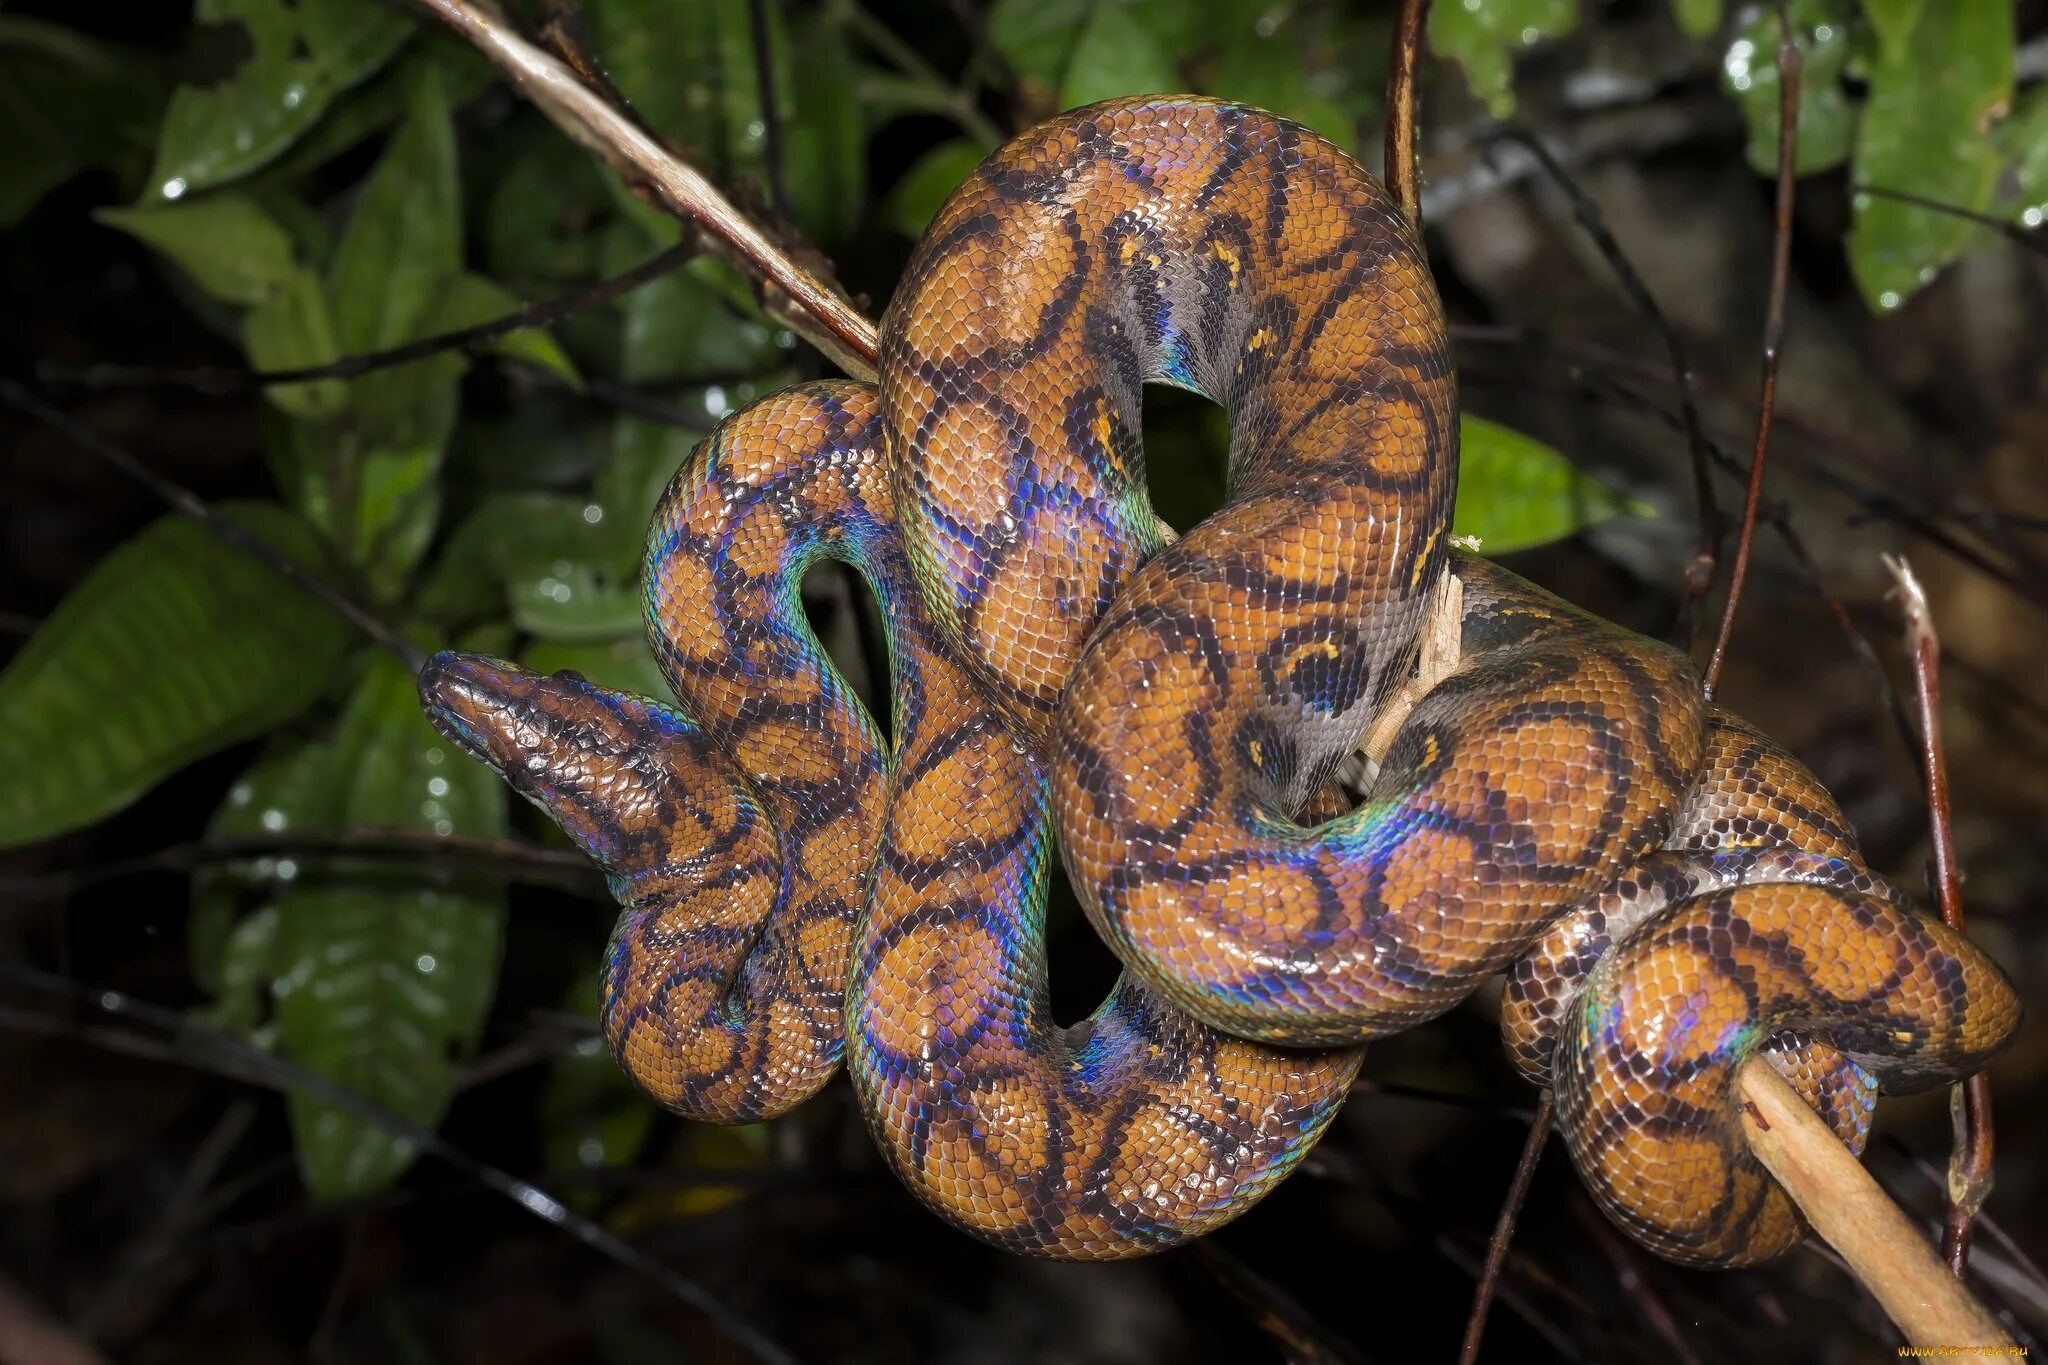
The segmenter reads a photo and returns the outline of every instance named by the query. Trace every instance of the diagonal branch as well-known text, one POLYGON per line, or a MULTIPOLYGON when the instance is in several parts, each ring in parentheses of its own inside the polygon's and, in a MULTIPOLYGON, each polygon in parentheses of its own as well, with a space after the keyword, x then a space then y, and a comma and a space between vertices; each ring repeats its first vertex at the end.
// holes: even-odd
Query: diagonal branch
POLYGON ((664 205, 703 234, 714 251, 772 284, 780 296, 767 299, 771 315, 800 333, 851 377, 873 379, 877 345, 875 325, 842 296, 805 270, 727 200, 703 174, 674 155, 555 58, 522 38, 506 21, 475 0, 418 0, 419 5, 451 28, 504 71, 518 89, 571 138, 596 153, 630 183, 645 187, 664 205))

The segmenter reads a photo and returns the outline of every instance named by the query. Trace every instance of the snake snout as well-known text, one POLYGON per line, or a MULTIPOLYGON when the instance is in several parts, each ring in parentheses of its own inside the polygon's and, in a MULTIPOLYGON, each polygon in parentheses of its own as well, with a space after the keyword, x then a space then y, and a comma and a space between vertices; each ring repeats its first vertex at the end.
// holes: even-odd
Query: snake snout
POLYGON ((532 748, 530 740, 522 746, 522 715, 546 679, 512 663, 488 656, 443 650, 431 657, 419 672, 418 688, 424 710, 438 731, 452 743, 476 759, 508 773, 532 748))

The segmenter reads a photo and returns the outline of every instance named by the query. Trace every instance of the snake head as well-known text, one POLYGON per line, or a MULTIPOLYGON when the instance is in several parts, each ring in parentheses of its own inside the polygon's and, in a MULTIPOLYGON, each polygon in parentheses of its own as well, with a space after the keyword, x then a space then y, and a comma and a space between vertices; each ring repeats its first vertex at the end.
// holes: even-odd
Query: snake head
POLYGON ((775 837, 766 816, 699 727, 671 706, 640 696, 601 688, 572 671, 543 675, 495 657, 444 651, 430 658, 417 679, 423 706, 432 723, 452 743, 499 773, 515 790, 546 812, 607 873, 615 895, 627 906, 693 889, 737 858, 774 857, 775 837))

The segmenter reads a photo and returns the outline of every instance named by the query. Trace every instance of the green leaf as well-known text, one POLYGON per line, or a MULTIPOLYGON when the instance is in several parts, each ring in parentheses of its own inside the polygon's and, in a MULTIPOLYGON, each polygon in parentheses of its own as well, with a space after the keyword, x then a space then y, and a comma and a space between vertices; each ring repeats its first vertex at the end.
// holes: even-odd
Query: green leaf
MULTIPOLYGON (((259 370, 287 370, 331 365, 341 357, 322 284, 314 272, 300 267, 286 276, 267 299, 253 308, 243 319, 244 350, 252 367, 259 370)), ((348 387, 341 380, 325 379, 266 388, 265 397, 282 412, 314 422, 338 415, 348 402, 348 387)))
MULTIPOLYGON (((440 85, 451 108, 458 108, 497 81, 492 64, 466 43, 447 32, 429 28, 404 45, 398 57, 361 84, 337 96, 322 118, 284 154, 262 169, 260 180, 270 186, 302 177, 406 117, 420 81, 434 78, 440 85)), ((587 160, 589 155, 576 148, 574 154, 587 160)))
MULTIPOLYGON (((1891 28, 1869 74, 1869 91, 1854 156, 1853 180, 1857 189, 1888 188, 1980 213, 1989 207, 2001 164, 1992 127, 2010 106, 2014 82, 2015 26, 2012 0, 1974 0, 1966 4, 1925 5, 1906 34, 1891 28)), ((1868 303, 1881 312, 1893 310, 1976 240, 1977 228, 1966 219, 1871 194, 1856 193, 1848 245, 1851 269, 1868 303)), ((1911 7, 1899 4, 1879 28, 1904 22, 1911 7)))
POLYGON ((645 384, 763 369, 782 360, 776 332, 747 297, 744 307, 736 306, 719 278, 728 272, 721 262, 700 258, 633 291, 622 300, 621 373, 627 382, 645 384))
POLYGON ((686 5, 667 0, 596 0, 587 7, 597 50, 604 54, 608 75, 654 129, 692 152, 714 176, 726 177, 761 139, 748 126, 759 121, 758 88, 752 56, 747 0, 694 0, 686 5))
MULTIPOLYGON (((267 906, 227 928, 219 949, 215 984, 200 983, 216 995, 212 1005, 195 1012, 200 1021, 226 1030, 259 1036, 268 990, 278 970, 279 912, 275 906, 267 906)), ((195 970, 201 970, 195 958, 195 970)))
POLYGON ((1334 97, 1333 72, 1306 71, 1299 47, 1301 30, 1291 22, 1275 23, 1266 15, 1256 15, 1239 31, 1226 34, 1205 89, 1215 95, 1252 104, 1289 117, 1341 145, 1355 145, 1356 121, 1334 97))
POLYGON ((1515 107, 1511 89, 1514 51, 1571 31, 1578 23, 1578 0, 1444 0, 1430 8, 1429 37, 1432 51, 1461 65, 1468 86, 1496 118, 1506 118, 1515 107))
MULTIPOLYGON (((630 1164, 645 1147, 660 1112, 636 1089, 614 1059, 603 1038, 585 1038, 550 1064, 540 1106, 547 1168, 553 1171, 591 1170, 630 1164)), ((576 1191, 586 1202, 597 1191, 576 1191)), ((595 1013, 595 1003, 582 1008, 582 1012, 595 1013)))
POLYGON ((1544 544, 1624 513, 1646 515, 1649 509, 1618 497, 1550 447, 1511 429, 1466 413, 1461 420, 1460 480, 1454 516, 1454 533, 1478 538, 1481 551, 1491 556, 1544 544))
POLYGON ((394 346, 414 336, 414 326, 444 281, 461 268, 461 215, 454 135, 438 78, 428 72, 414 88, 409 114, 379 161, 354 209, 330 270, 329 291, 337 338, 348 353, 370 351, 394 346))
POLYGON ((7 150, 0 168, 0 227, 10 226, 26 214, 46 192, 88 168, 111 167, 125 180, 141 171, 165 89, 156 64, 140 53, 101 42, 69 28, 18 14, 0 14, 0 146, 7 150))
MULTIPOLYGON (((1790 6, 1794 42, 1803 55, 1794 172, 1801 176, 1828 170, 1848 159, 1860 112, 1844 88, 1843 79, 1851 57, 1854 8, 1851 0, 1798 0, 1790 6)), ((1723 61, 1723 86, 1742 110, 1748 130, 1747 159, 1757 173, 1774 177, 1777 171, 1781 83, 1776 62, 1780 38, 1776 12, 1766 7, 1750 11, 1735 33, 1723 61)))
MULTIPOLYGON (((522 301, 493 280, 471 273, 460 273, 443 281, 418 330, 424 335, 433 335, 477 326, 510 315, 522 307, 522 301)), ((490 352, 529 362, 558 376, 574 387, 581 387, 581 376, 571 359, 545 328, 527 327, 499 336, 488 344, 490 352)))
POLYGON ((619 555, 622 536, 643 537, 646 522, 612 518, 593 500, 540 493, 502 494, 486 500, 457 530, 420 597, 421 610, 438 619, 465 619, 475 611, 478 594, 497 588, 497 604, 524 631, 550 639, 573 642, 612 641, 640 630, 641 604, 634 565, 619 555))
POLYGON ((1059 104, 1069 108, 1123 95, 1175 91, 1185 84, 1151 33, 1121 0, 1100 0, 1075 42, 1060 84, 1059 104))
POLYGON ((1995 135, 2001 160, 2009 167, 1995 202, 2000 213, 2028 229, 2039 228, 2048 218, 2048 85, 2036 85, 2019 98, 2013 116, 1999 125, 1995 135))
POLYGON ((230 304, 259 305, 284 290, 297 268, 292 241, 286 231, 250 197, 226 192, 189 203, 125 209, 101 209, 93 215, 100 221, 130 234, 169 257, 209 294, 230 304))
POLYGON ((388 61, 413 31, 415 20, 399 10, 361 0, 298 0, 291 5, 272 0, 199 0, 193 16, 198 24, 239 26, 246 36, 250 54, 229 76, 215 84, 182 86, 173 93, 160 129, 149 194, 171 201, 244 175, 277 157, 313 125, 337 93, 359 83, 388 61))
MULTIPOLYGON (((1909 59, 1915 30, 1927 5, 1927 0, 1862 0, 1864 12, 1879 40, 1886 59, 1909 59)), ((1977 0, 1965 0, 1965 3, 1977 3, 1977 0)))
MULTIPOLYGON (((256 836, 334 827, 339 821, 339 798, 331 778, 331 753, 326 745, 279 739, 239 777, 206 826, 210 844, 256 836)), ((231 932, 243 893, 290 883, 307 870, 298 859, 268 855, 199 868, 192 876, 187 955, 197 985, 212 994, 225 997, 229 954, 234 950, 231 932)), ((244 1030, 254 1023, 253 1012, 249 1022, 222 1025, 244 1030)), ((266 967, 259 979, 267 981, 271 973, 266 967)))
MULTIPOLYGON (((416 876, 378 881, 365 877, 306 887, 279 899, 274 983, 278 1044, 290 1058, 424 1126, 437 1126, 453 1096, 459 1062, 480 1038, 497 976, 506 916, 504 893, 458 882, 422 884, 416 876)), ((464 758, 436 734, 419 709, 413 678, 400 664, 380 656, 347 706, 333 748, 333 771, 342 795, 342 818, 349 827, 406 829, 494 838, 505 832, 505 789, 491 771, 464 758)), ((304 1092, 294 1091, 288 1103, 300 1165, 311 1194, 322 1201, 361 1197, 395 1180, 417 1154, 410 1142, 304 1092)))
POLYGON ((784 179, 796 220, 814 240, 829 244, 851 235, 859 217, 866 188, 866 119, 844 23, 831 13, 803 24, 781 51, 787 54, 788 82, 777 87, 782 115, 784 179))
POLYGON ((1712 34, 1722 22, 1723 0, 1673 0, 1674 15, 1682 31, 1693 38, 1703 38, 1712 34))
POLYGON ((599 686, 663 700, 672 695, 647 642, 644 631, 636 628, 632 633, 613 640, 572 643, 557 641, 536 641, 519 659, 526 667, 545 674, 568 670, 575 671, 599 686))
POLYGON ((1095 0, 997 0, 988 13, 989 38, 1022 80, 1043 92, 1033 102, 1043 104, 1051 92, 1059 89, 1070 58, 1095 0))
MULTIPOLYGON (((350 628, 338 616, 251 556, 183 517, 165 517, 100 561, 0 675, 0 769, 12 774, 0 796, 0 847, 32 842, 99 819, 125 806, 184 763, 264 732, 301 711, 322 693, 353 639, 350 628)), ((221 512, 301 563, 315 562, 315 540, 306 524, 272 503, 222 505, 221 512)))
POLYGON ((919 239, 946 198, 986 156, 987 150, 968 140, 958 139, 943 143, 927 152, 905 172, 890 192, 886 204, 887 217, 892 225, 913 241, 919 239))

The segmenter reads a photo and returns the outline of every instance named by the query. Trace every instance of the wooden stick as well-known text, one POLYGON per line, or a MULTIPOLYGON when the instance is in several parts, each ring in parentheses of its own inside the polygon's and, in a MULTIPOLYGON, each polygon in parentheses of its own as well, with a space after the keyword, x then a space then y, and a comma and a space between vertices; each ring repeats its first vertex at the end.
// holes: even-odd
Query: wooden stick
POLYGON ((2013 1338, 1946 1268, 1930 1243, 1819 1116, 1766 1061, 1752 1057, 1737 1074, 1737 1092, 1743 1102, 1743 1126, 1752 1151, 1797 1203, 1815 1232, 1839 1254, 1912 1345, 1924 1347, 1985 1347, 1984 1355, 2012 1355, 2013 1338))
POLYGON ((583 82, 564 63, 524 40, 506 21, 476 0, 417 0, 504 71, 518 89, 564 131, 634 183, 645 184, 676 213, 702 230, 716 249, 775 286, 795 308, 770 308, 777 319, 797 331, 852 377, 872 381, 877 347, 875 324, 781 251, 698 171, 672 154, 583 82))

